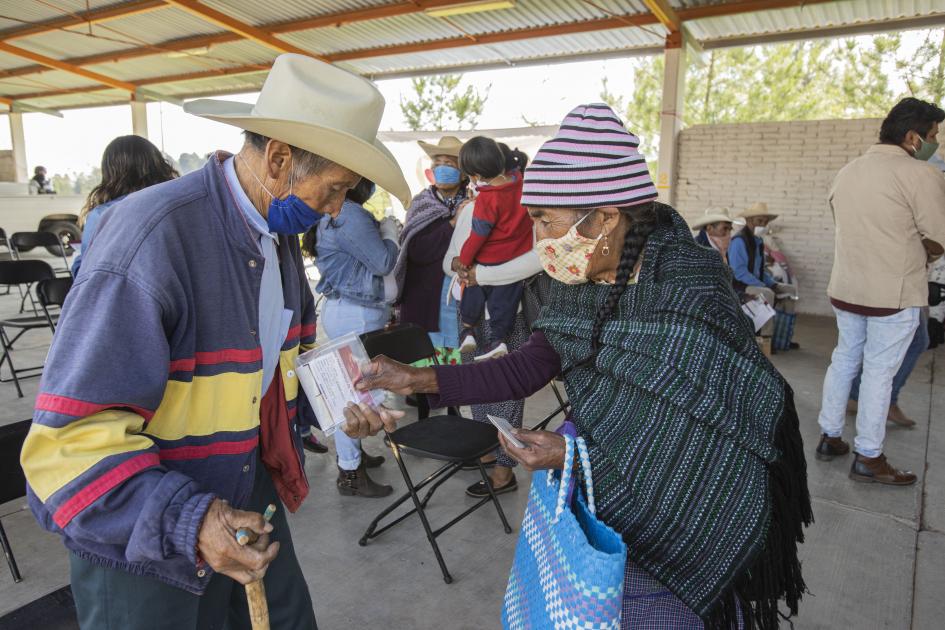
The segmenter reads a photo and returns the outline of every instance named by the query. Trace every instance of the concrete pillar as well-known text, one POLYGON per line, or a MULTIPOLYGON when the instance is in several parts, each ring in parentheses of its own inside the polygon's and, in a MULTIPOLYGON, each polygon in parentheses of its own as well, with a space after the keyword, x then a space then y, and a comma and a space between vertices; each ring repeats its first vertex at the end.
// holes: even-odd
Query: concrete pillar
POLYGON ((672 205, 675 201, 675 190, 676 186, 678 135, 681 130, 685 96, 686 52, 683 39, 683 33, 677 32, 667 36, 664 54, 664 71, 661 112, 660 139, 658 158, 657 188, 660 201, 672 205))
POLYGON ((147 112, 146 107, 147 103, 144 101, 131 100, 130 103, 132 118, 132 122, 133 134, 138 135, 147 139, 148 137, 148 131, 147 112))
POLYGON ((15 181, 22 183, 28 182, 30 178, 25 149, 25 136, 23 124, 22 113, 14 112, 8 113, 12 146, 12 151, 15 175, 15 181))

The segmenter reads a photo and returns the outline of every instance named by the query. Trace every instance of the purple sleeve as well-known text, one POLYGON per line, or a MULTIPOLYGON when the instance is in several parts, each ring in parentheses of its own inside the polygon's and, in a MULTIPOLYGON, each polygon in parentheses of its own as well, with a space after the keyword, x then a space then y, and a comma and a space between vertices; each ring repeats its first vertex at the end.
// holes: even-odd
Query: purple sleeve
POLYGON ((434 367, 439 387, 439 395, 430 395, 430 406, 434 408, 470 404, 482 404, 523 399, 538 391, 558 375, 561 369, 560 358, 542 332, 535 332, 519 349, 501 358, 470 364, 434 367))

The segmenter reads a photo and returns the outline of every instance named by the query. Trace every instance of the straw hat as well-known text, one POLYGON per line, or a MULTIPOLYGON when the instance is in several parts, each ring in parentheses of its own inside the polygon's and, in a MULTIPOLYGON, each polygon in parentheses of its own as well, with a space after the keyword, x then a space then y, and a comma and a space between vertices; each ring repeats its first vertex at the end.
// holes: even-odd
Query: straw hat
POLYGON ((185 112, 263 135, 324 157, 372 181, 399 199, 406 207, 412 196, 403 174, 394 157, 376 137, 386 101, 373 83, 335 66, 303 55, 284 54, 277 57, 266 79, 255 105, 214 99, 195 100, 184 105, 185 112))
POLYGON ((444 136, 439 139, 438 144, 433 144, 421 141, 418 141, 418 144, 430 158, 440 155, 450 156, 458 158, 459 152, 464 143, 458 138, 454 136, 444 136))
POLYGON ((777 218, 778 215, 770 212, 766 203, 762 202, 757 202, 740 214, 740 218, 760 217, 762 216, 769 217, 772 219, 777 218))
POLYGON ((714 223, 723 222, 734 223, 734 219, 730 214, 730 209, 723 207, 710 207, 705 210, 702 216, 692 221, 690 224, 691 229, 695 230, 714 223))

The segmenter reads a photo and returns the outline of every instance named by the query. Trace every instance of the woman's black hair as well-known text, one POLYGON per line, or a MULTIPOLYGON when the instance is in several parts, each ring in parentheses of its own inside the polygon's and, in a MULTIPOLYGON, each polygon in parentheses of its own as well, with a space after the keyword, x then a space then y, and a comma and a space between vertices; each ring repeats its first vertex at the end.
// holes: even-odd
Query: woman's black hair
POLYGON ((909 131, 915 131, 925 138, 931 129, 934 123, 942 123, 945 119, 945 111, 936 105, 913 97, 908 97, 903 99, 892 108, 881 124, 879 139, 881 143, 901 145, 909 131))
POLYGON ((318 222, 312 226, 303 234, 301 242, 301 249, 303 254, 313 260, 317 258, 317 234, 318 222))
POLYGON ((101 165, 101 182, 92 189, 80 214, 83 221, 91 209, 102 204, 150 186, 177 178, 179 174, 155 145, 143 137, 135 135, 125 135, 113 139, 104 150, 101 165))
POLYGON ((374 183, 369 179, 362 177, 358 184, 347 191, 346 198, 360 205, 362 205, 368 201, 372 195, 374 190, 374 183))
POLYGON ((605 302, 596 314, 591 335, 591 354, 573 367, 583 366, 594 363, 601 347, 600 339, 604 325, 613 314, 632 277, 634 269, 643 251, 648 238, 659 224, 659 216, 655 202, 650 202, 645 204, 620 208, 621 212, 627 216, 630 221, 630 225, 626 233, 620 258, 616 271, 616 279, 609 292, 605 302))
POLYGON ((507 173, 517 169, 523 176, 529 160, 529 156, 517 148, 511 149, 506 143, 497 143, 505 158, 505 172, 507 173))
POLYGON ((492 179, 506 172, 506 157, 500 147, 493 139, 483 136, 475 136, 464 143, 459 152, 458 160, 460 169, 466 176, 477 176, 487 179, 492 179))

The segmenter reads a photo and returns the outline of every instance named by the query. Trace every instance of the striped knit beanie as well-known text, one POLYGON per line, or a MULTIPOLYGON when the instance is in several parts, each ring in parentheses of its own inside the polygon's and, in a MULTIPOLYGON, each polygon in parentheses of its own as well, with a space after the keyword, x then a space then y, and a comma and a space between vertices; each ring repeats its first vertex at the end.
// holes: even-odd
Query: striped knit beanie
POLYGON ((638 151, 639 139, 628 131, 613 110, 603 102, 577 106, 563 121, 556 136, 543 145, 525 172, 521 202, 523 206, 583 209, 611 206, 621 207, 645 203, 656 199, 657 193, 649 173, 644 156, 638 151))

